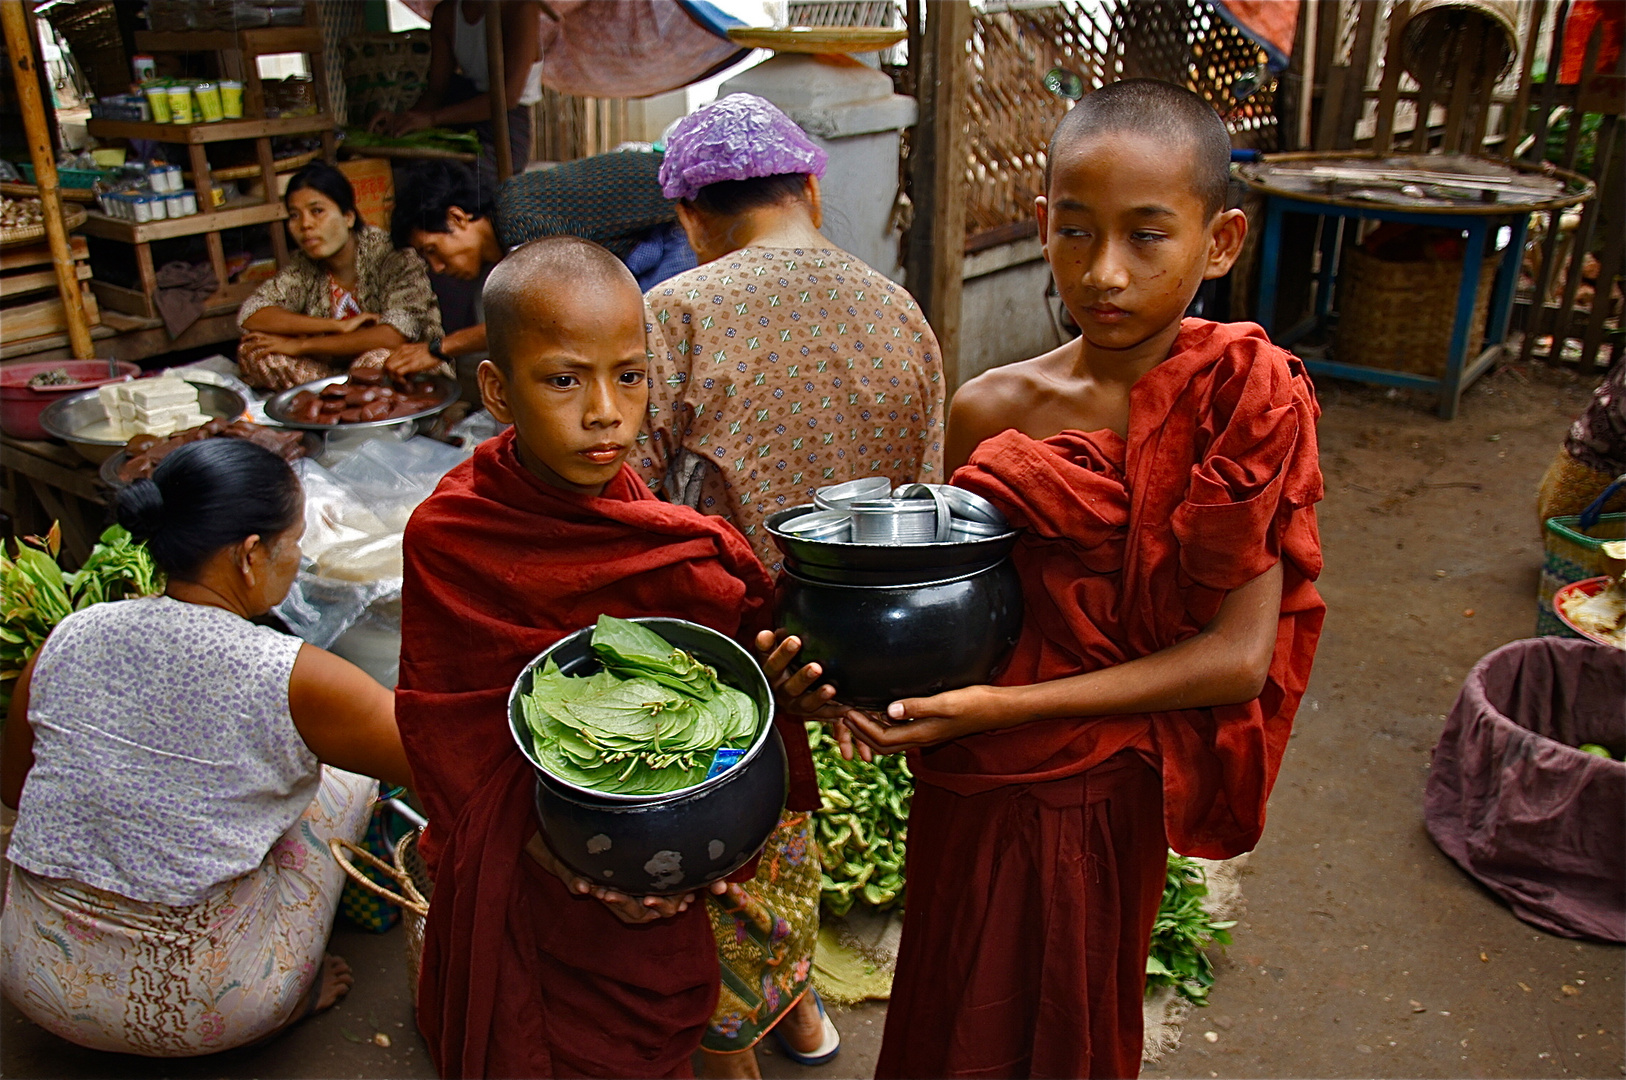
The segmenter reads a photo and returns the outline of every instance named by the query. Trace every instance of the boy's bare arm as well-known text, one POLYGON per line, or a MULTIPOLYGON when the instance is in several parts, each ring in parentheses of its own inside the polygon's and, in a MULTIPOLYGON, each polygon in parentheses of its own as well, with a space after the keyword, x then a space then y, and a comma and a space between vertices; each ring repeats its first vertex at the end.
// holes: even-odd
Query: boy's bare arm
POLYGON ((1279 563, 1226 596, 1216 617, 1200 633, 1167 649, 1118 665, 1067 678, 1017 687, 976 686, 919 699, 904 699, 889 706, 885 720, 850 711, 844 722, 871 748, 884 754, 929 746, 980 732, 1004 729, 1039 720, 1146 713, 1234 704, 1253 700, 1263 689, 1276 643, 1283 571, 1279 563))

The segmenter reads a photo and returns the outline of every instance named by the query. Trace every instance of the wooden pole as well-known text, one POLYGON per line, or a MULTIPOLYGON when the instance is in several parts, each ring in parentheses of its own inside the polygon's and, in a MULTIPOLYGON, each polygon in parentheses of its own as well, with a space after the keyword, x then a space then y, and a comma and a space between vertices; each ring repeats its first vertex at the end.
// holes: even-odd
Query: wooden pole
POLYGON ((922 38, 916 77, 920 114, 913 136, 910 165, 914 207, 906 269, 906 286, 920 302, 940 344, 947 402, 960 383, 960 335, 964 264, 967 151, 965 135, 969 73, 966 51, 971 32, 972 12, 969 0, 943 0, 926 5, 926 27, 922 38))
POLYGON ((94 359, 94 351, 76 272, 63 219, 58 177, 38 79, 37 51, 30 34, 23 0, 0 0, 0 17, 35 174, 47 238, 52 254, 59 294, 63 303, 72 353, 79 359, 94 359))
POLYGON ((495 152, 498 183, 506 182, 513 174, 513 164, 508 123, 505 89, 505 72, 501 18, 501 5, 493 0, 486 0, 485 17, 491 121, 495 152))

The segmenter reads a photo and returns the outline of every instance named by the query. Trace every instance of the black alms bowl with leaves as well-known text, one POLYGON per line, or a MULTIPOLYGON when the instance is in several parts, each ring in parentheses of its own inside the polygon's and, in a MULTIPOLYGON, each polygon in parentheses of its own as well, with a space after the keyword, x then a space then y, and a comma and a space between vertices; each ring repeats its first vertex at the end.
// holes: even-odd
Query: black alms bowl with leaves
POLYGON ((594 627, 584 628, 564 638, 534 659, 517 679, 509 699, 511 733, 537 773, 536 806, 541 834, 556 858, 582 876, 631 895, 676 895, 697 890, 736 871, 759 851, 777 824, 789 790, 785 749, 773 725, 774 703, 766 678, 749 652, 737 643, 705 626, 679 619, 643 618, 633 620, 715 669, 719 679, 747 694, 757 706, 759 722, 755 737, 736 764, 693 786, 666 794, 642 796, 599 792, 570 783, 545 769, 520 703, 551 659, 566 676, 587 676, 600 666, 590 646, 594 627))

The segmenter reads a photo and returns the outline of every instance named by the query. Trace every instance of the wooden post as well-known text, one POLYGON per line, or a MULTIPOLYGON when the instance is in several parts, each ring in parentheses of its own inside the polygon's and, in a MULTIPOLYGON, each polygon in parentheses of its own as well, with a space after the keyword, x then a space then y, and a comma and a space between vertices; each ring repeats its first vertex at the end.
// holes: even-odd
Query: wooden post
POLYGON ((63 220, 58 178, 49 130, 39 86, 35 44, 31 38, 23 0, 0 0, 0 17, 35 174, 47 238, 52 254, 58 289, 64 308, 71 348, 76 359, 94 359, 94 352, 76 270, 63 220))
POLYGON ((918 59, 917 77, 920 111, 912 142, 911 167, 914 215, 909 238, 905 285, 921 304, 940 344, 947 402, 961 381, 959 345, 964 264, 967 151, 964 131, 969 77, 966 47, 970 38, 972 13, 969 0, 942 0, 926 5, 926 26, 918 59))
POLYGON ((493 0, 486 0, 485 17, 491 121, 496 161, 498 184, 503 183, 513 175, 512 153, 509 134, 505 88, 505 70, 501 21, 501 5, 493 0))

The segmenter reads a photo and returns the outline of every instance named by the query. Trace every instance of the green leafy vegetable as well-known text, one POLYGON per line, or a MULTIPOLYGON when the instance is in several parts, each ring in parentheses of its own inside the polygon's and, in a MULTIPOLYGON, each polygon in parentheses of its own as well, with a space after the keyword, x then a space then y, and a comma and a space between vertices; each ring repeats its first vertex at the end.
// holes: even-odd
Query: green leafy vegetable
POLYGON ((99 602, 132 598, 160 593, 165 585, 145 546, 134 541, 127 531, 115 524, 103 533, 78 572, 64 573, 57 561, 61 546, 60 526, 54 523, 47 536, 14 541, 10 558, 0 545, 0 719, 9 705, 12 689, 24 666, 54 628, 72 612, 99 602))
POLYGON ((880 756, 872 763, 844 760, 823 724, 809 723, 807 727, 824 808, 815 813, 815 832, 822 860, 821 899, 832 914, 846 915, 856 903, 882 910, 897 906, 904 898, 904 865, 912 781, 904 754, 880 756))
POLYGON ((1170 853, 1164 894, 1152 934, 1151 949, 1147 963, 1147 991, 1171 985, 1179 995, 1197 1006, 1207 1006, 1207 994, 1214 981, 1213 964, 1206 950, 1211 945, 1229 946, 1231 942, 1229 931, 1236 921, 1215 921, 1200 904, 1208 892, 1205 871, 1191 859, 1170 853))
POLYGON ((587 677, 567 677, 550 658, 521 702, 524 718, 532 733, 537 754, 547 771, 575 785, 619 794, 663 794, 703 781, 718 748, 747 748, 757 732, 758 710, 748 695, 719 681, 714 670, 641 625, 602 615, 594 630, 591 647, 604 668, 587 677))

